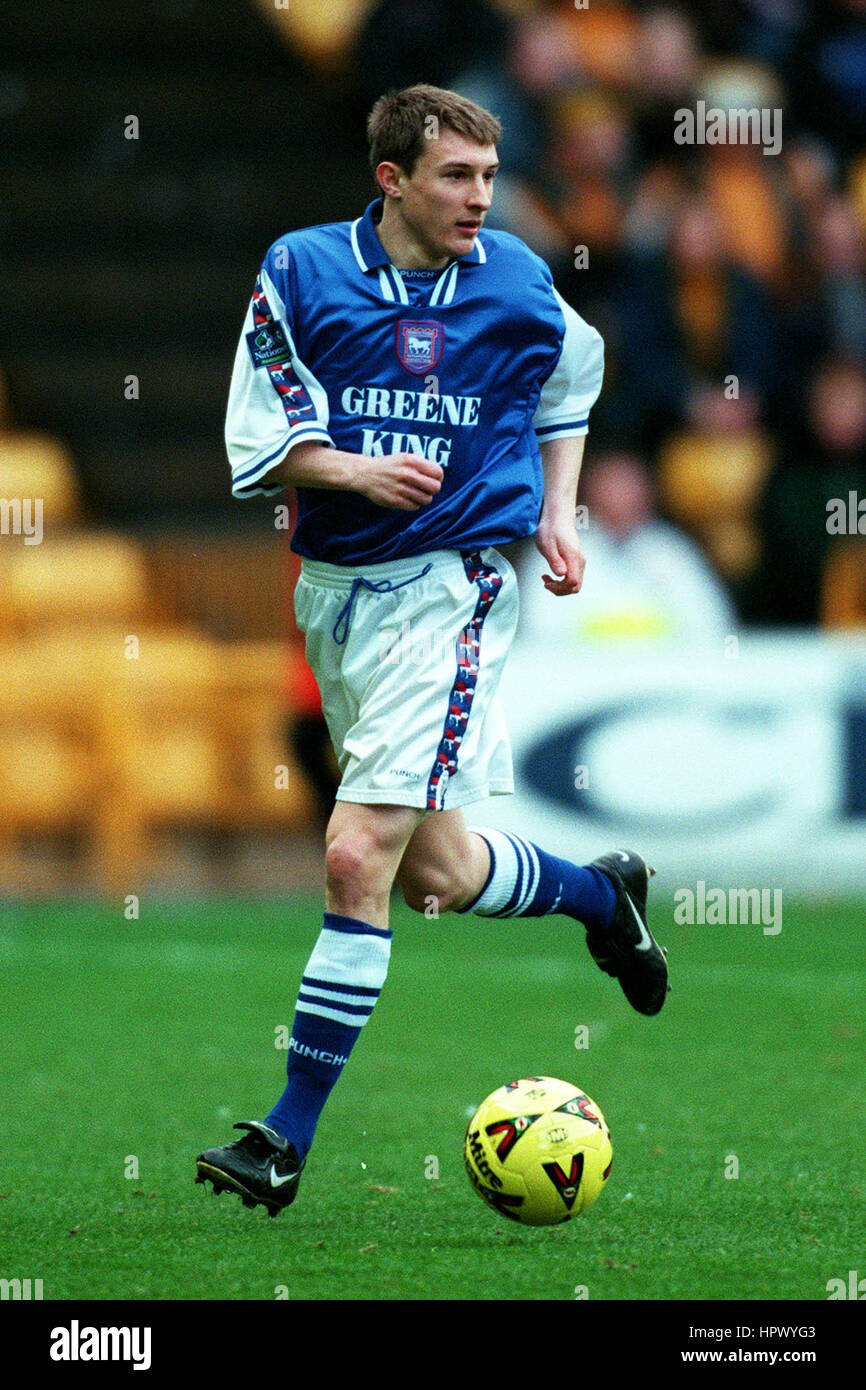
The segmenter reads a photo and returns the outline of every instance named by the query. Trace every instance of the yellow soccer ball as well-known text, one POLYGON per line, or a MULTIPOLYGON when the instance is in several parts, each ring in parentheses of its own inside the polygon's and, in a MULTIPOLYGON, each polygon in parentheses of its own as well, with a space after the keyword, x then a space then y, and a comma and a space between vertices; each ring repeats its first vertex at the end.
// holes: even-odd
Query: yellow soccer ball
POLYGON ((612 1166, 612 1148, 609 1128, 598 1106, 576 1084, 548 1077, 530 1077, 508 1083, 489 1095, 470 1120, 464 1142, 465 1166, 472 1186, 489 1206, 509 1219, 534 1226, 559 1224, 586 1210, 594 1202, 607 1182, 612 1166))

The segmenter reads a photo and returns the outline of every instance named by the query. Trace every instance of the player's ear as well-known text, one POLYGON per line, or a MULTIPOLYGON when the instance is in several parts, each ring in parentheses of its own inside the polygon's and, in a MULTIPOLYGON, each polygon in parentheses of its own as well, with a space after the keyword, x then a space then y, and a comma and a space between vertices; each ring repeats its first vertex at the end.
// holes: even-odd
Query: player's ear
POLYGON ((375 170, 377 180, 384 194, 389 197, 400 198, 402 194, 402 184, 403 172, 398 165, 390 161, 382 161, 375 170))

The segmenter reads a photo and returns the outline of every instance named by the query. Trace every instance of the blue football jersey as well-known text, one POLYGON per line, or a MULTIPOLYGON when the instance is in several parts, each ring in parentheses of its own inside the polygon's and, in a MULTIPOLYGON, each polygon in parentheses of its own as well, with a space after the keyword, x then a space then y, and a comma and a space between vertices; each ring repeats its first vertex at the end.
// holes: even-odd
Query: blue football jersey
POLYGON ((481 231, 471 251, 437 272, 400 271, 391 264, 375 229, 383 205, 379 199, 357 220, 294 231, 270 247, 259 274, 234 362, 226 422, 226 440, 235 497, 280 492, 266 477, 295 444, 312 440, 363 456, 411 452, 439 463, 445 472, 441 489, 430 503, 413 512, 377 506, 356 492, 299 487, 298 518, 291 546, 303 556, 336 564, 376 563, 444 548, 471 551, 534 534, 544 492, 538 441, 586 434, 589 410, 601 390, 603 340, 556 292, 548 266, 519 239, 502 231, 481 231))

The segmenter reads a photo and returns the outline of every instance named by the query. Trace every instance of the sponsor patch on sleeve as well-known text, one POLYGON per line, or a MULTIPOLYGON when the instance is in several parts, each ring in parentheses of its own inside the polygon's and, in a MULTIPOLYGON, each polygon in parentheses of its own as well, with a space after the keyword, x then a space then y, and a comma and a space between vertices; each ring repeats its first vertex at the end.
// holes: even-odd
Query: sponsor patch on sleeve
POLYGON ((280 323, 274 320, 269 320, 250 331, 246 336, 247 345, 254 368, 273 366, 290 360, 290 351, 285 331, 280 323))

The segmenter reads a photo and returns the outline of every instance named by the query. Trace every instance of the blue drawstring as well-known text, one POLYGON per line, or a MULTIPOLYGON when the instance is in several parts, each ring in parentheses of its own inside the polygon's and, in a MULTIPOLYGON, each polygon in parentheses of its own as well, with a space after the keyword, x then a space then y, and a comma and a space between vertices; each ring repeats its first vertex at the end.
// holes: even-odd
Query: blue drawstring
POLYGON ((331 633, 336 644, 343 645, 347 639, 353 609, 357 595, 362 587, 374 593, 387 593, 392 592, 427 575, 433 567, 431 562, 418 574, 397 584, 385 579, 378 582, 371 582, 361 576, 354 578, 348 599, 338 615, 331 633), (338 635, 342 627, 342 635, 338 635))

